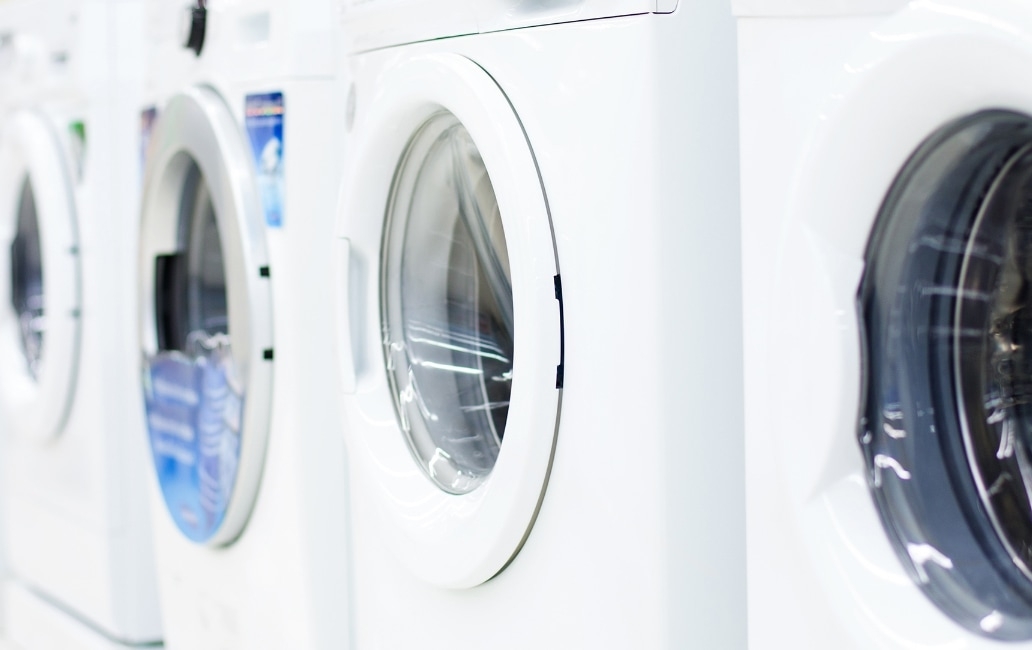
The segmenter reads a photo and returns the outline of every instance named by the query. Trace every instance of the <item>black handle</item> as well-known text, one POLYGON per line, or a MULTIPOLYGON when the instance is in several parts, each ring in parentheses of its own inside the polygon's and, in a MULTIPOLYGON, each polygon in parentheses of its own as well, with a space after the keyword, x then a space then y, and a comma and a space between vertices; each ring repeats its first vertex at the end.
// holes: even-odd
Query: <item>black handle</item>
POLYGON ((205 0, 197 0, 197 5, 189 8, 189 31, 184 46, 193 51, 195 55, 199 56, 203 47, 205 39, 207 13, 205 0))

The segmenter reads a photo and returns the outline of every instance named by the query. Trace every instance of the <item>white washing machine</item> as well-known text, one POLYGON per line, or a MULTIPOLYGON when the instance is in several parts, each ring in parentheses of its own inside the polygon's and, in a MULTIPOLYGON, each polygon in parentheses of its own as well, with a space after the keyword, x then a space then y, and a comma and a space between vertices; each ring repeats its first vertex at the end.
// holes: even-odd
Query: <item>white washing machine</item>
POLYGON ((553 4, 353 2, 342 7, 349 94, 345 172, 338 213, 338 341, 351 476, 355 646, 409 648, 740 647, 745 638, 744 513, 741 412, 738 186, 734 26, 728 3, 628 1, 553 4))
MULTIPOLYGON (((0 31, 0 114, 6 115, 14 104, 14 100, 19 94, 19 88, 23 85, 26 68, 30 67, 31 55, 24 50, 31 47, 34 39, 38 49, 42 49, 38 39, 18 37, 18 31, 24 31, 23 18, 27 12, 24 3, 7 2, 0 6, 0 23, 3 27, 0 31)), ((2 532, 5 520, 2 508, 3 500, 0 498, 0 581, 6 582, 8 575, 7 554, 4 548, 4 537, 2 532)), ((2 589, 0 589, 0 638, 4 637, 4 622, 6 618, 6 609, 4 605, 2 589)), ((6 443, 4 436, 0 436, 0 455, 6 443)), ((0 490, 3 484, 2 474, 0 476, 0 490)), ((0 412, 0 422, 4 417, 0 412)))
POLYGON ((142 4, 133 2, 13 3, 3 15, 12 20, 2 46, 5 72, 13 76, 0 135, 0 416, 3 423, 2 512, 3 547, 11 576, 4 589, 7 636, 30 648, 108 648, 161 641, 149 527, 142 414, 132 392, 135 385, 133 333, 135 290, 135 129, 121 126, 120 116, 133 114, 140 86, 142 4))
POLYGON ((746 367, 746 410, 750 647, 837 648, 965 648, 1032 647, 1032 574, 1029 556, 1029 430, 1025 388, 1028 321, 1027 205, 1032 119, 1032 92, 1024 82, 1032 55, 1032 9, 1014 0, 810 3, 743 0, 737 3, 740 44, 746 367))
POLYGON ((272 0, 185 3, 165 0, 152 4, 149 26, 151 43, 150 102, 139 120, 147 146, 140 243, 139 327, 143 388, 153 461, 156 545, 168 648, 344 648, 348 638, 345 449, 335 404, 338 392, 332 346, 332 236, 339 163, 335 76, 332 6, 328 1, 283 3, 272 0))

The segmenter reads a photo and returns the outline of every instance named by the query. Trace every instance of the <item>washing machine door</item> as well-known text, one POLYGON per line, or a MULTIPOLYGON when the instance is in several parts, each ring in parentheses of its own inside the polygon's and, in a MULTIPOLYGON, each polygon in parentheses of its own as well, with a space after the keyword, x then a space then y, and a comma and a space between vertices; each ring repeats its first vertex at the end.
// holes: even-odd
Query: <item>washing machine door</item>
POLYGON ((955 620, 974 632, 1002 640, 1032 639, 1032 279, 1032 116, 1005 110, 987 110, 954 121, 926 140, 899 175, 885 202, 870 241, 859 299, 864 333, 866 399, 859 433, 876 501, 898 553, 918 585, 955 620))
POLYGON ((187 539, 216 546, 233 541, 243 530, 256 498, 268 438, 273 356, 268 256, 265 245, 264 224, 252 165, 237 122, 221 98, 209 88, 193 88, 171 98, 155 126, 149 148, 141 217, 140 286, 140 329, 147 422, 155 470, 170 516, 187 539))
POLYGON ((363 473, 374 487, 392 547, 417 575, 432 583, 450 587, 471 587, 492 578, 512 560, 529 534, 547 483, 557 429, 563 376, 561 288, 547 205, 530 144, 506 96, 488 74, 464 57, 440 56, 419 59, 390 70, 354 127, 359 136, 341 203, 342 269, 339 290, 343 374, 354 395, 346 403, 363 473), (375 268, 364 274, 364 260, 377 260, 375 268))
POLYGON ((6 120, 0 139, 0 417, 5 423, 4 430, 22 438, 44 440, 56 437, 63 428, 74 394, 80 342, 80 290, 78 240, 75 207, 75 188, 68 155, 58 132, 44 115, 24 110, 6 120))

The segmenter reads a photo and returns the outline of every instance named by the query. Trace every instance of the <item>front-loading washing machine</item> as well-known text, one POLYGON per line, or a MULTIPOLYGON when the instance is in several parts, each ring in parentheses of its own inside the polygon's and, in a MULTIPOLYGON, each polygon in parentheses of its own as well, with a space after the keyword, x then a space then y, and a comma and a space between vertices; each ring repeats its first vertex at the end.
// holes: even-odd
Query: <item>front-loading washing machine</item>
POLYGON ((161 632, 149 531, 142 412, 131 397, 135 380, 132 339, 135 293, 135 130, 122 127, 118 116, 132 113, 140 83, 142 5, 136 2, 12 3, 4 12, 6 33, 0 46, 8 82, 0 144, 0 419, 3 438, 2 543, 10 575, 4 586, 5 632, 14 643, 31 648, 111 648, 161 641, 161 632))
POLYGON ((787 638, 797 647, 1032 647, 1032 575, 1029 553, 1030 496, 1027 359, 1029 291, 1028 224, 1032 96, 1024 82, 1032 55, 1032 11, 1021 1, 814 2, 738 1, 741 91, 750 647, 782 647, 787 638))
POLYGON ((737 144, 734 26, 728 4, 631 2, 514 3, 347 3, 344 8, 347 139, 337 230, 337 335, 351 476, 354 634, 358 647, 405 648, 737 647, 744 644, 745 613, 737 144))
POLYGON ((272 0, 185 3, 165 0, 151 4, 148 103, 137 120, 147 143, 139 254, 139 359, 153 467, 157 561, 168 648, 344 648, 348 638, 345 450, 335 403, 338 393, 332 342, 332 235, 338 173, 337 125, 332 6, 329 1, 283 3, 272 0))

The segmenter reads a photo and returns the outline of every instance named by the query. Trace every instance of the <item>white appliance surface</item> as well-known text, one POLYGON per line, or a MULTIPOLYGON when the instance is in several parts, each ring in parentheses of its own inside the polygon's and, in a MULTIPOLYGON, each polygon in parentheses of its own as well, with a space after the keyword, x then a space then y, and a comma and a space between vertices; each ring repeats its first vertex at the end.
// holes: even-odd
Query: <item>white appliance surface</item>
MULTIPOLYGON (((141 122, 149 132, 140 246, 139 325, 147 399, 159 394, 153 360, 172 350, 194 371, 229 369, 222 379, 231 391, 211 450, 211 430, 192 430, 203 442, 180 456, 164 413, 147 404, 152 446, 165 462, 186 472, 197 471, 219 483, 216 495, 194 483, 186 493, 202 499, 199 511, 184 506, 168 473, 150 471, 159 575, 167 648, 346 648, 349 634, 347 499, 343 437, 336 416, 337 377, 333 364, 330 302, 331 251, 338 159, 331 4, 317 0, 287 3, 267 0, 207 3, 206 27, 199 55, 185 47, 185 3, 163 0, 151 4, 148 19, 148 87, 141 122), (187 260, 186 280, 214 289, 214 303, 177 303, 157 275, 156 256, 174 253, 187 260), (168 329, 206 312, 208 304, 223 321, 199 328, 202 352, 173 341, 168 329), (220 513, 207 528, 183 513, 220 513), (201 172, 200 182, 192 185, 185 160, 201 172), (157 303, 168 305, 167 319, 153 309, 157 303), (183 226, 204 235, 177 235, 183 226), (203 466, 205 457, 219 459, 215 466, 203 466)), ((191 388, 179 395, 209 399, 191 388)))
POLYGON ((337 328, 352 507, 354 636, 357 647, 739 647, 745 644, 744 534, 740 354, 740 278, 734 36, 728 5, 681 2, 671 14, 651 3, 574 2, 561 9, 491 2, 438 11, 444 3, 343 3, 342 85, 349 88, 344 174, 337 216, 337 328))
MULTIPOLYGON (((39 615, 74 627, 81 620, 108 644, 153 642, 161 639, 149 526, 142 416, 135 395, 134 349, 128 343, 133 329, 137 183, 135 129, 123 121, 133 115, 142 82, 142 2, 13 2, 3 9, 8 32, 3 45, 5 131, 0 146, 3 168, 2 278, 0 323, 3 375, 0 379, 0 418, 4 419, 2 509, 3 550, 12 583, 4 597, 21 590, 40 594, 39 615), (23 277, 11 278, 12 256, 23 277)), ((12 641, 33 648, 69 647, 18 619, 21 601, 10 599, 4 604, 12 641)))

